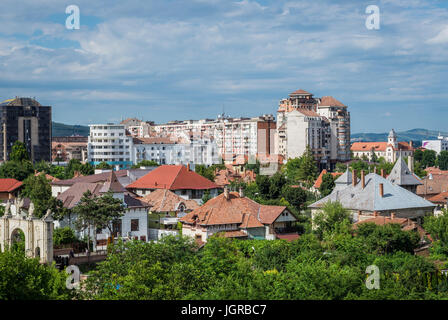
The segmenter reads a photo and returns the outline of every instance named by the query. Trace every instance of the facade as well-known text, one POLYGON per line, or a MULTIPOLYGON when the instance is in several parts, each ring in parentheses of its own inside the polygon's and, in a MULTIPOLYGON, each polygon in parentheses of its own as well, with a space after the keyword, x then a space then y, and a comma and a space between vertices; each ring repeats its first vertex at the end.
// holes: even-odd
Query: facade
POLYGON ((361 158, 365 156, 371 161, 374 153, 377 158, 383 157, 387 162, 393 163, 401 157, 413 156, 415 150, 413 147, 412 141, 408 142, 397 142, 397 136, 393 128, 389 133, 387 142, 356 142, 352 144, 351 149, 353 153, 354 157, 361 158))
POLYGON ((425 214, 433 212, 435 205, 402 187, 375 173, 371 173, 365 176, 362 170, 360 180, 356 177, 356 173, 352 173, 352 182, 350 185, 347 178, 349 176, 347 168, 346 173, 337 179, 337 186, 330 195, 310 205, 313 218, 322 208, 328 202, 332 202, 339 201, 343 207, 350 211, 352 217, 355 222, 378 216, 394 216, 398 218, 407 218, 419 221, 425 214), (343 187, 344 182, 347 184, 343 187))
POLYGON ((173 121, 166 124, 155 125, 154 130, 160 135, 186 136, 195 135, 201 137, 204 135, 213 139, 217 145, 219 156, 231 158, 237 155, 247 155, 270 154, 275 152, 275 142, 276 124, 273 115, 264 115, 259 117, 249 118, 232 118, 221 115, 216 119, 189 120, 183 121, 173 121))
POLYGON ((402 157, 399 158, 392 169, 390 175, 386 178, 393 183, 415 194, 417 193, 417 187, 422 184, 421 179, 416 176, 412 171, 413 165, 413 156, 408 157, 409 166, 405 163, 402 157))
POLYGON ((141 178, 125 187, 132 192, 140 196, 145 196, 158 189, 167 189, 173 192, 177 195, 186 200, 195 200, 200 204, 206 191, 208 191, 211 197, 217 197, 219 186, 191 170, 189 166, 186 167, 181 165, 163 165, 158 167, 141 178))
POLYGON ((2 134, 0 141, 0 160, 5 161, 9 160, 9 156, 13 146, 16 141, 20 141, 24 143, 32 161, 37 162, 42 160, 47 161, 51 161, 51 146, 52 126, 51 106, 43 106, 33 98, 22 98, 16 97, 16 98, 3 101, 0 105, 0 119, 1 125, 0 129, 2 134))
POLYGON ((147 138, 151 136, 151 126, 155 124, 153 122, 145 121, 134 118, 129 118, 120 122, 120 124, 124 125, 126 130, 128 130, 129 134, 133 137, 138 138, 147 138))
POLYGON ((438 155, 442 151, 448 151, 448 137, 444 137, 439 134, 438 139, 436 140, 423 140, 422 143, 422 147, 429 150, 434 150, 438 155))
MULTIPOLYGON (((108 192, 112 192, 114 198, 120 199, 124 203, 126 210, 124 214, 121 218, 114 222, 112 228, 113 230, 112 235, 109 229, 105 229, 95 233, 91 229, 91 236, 97 240, 99 246, 104 246, 109 236, 120 237, 130 239, 138 239, 144 241, 148 241, 148 216, 147 216, 149 205, 141 201, 133 194, 127 191, 120 183, 114 171, 109 171, 107 180, 103 182, 92 183, 86 182, 80 182, 76 183, 57 196, 57 199, 62 201, 64 208, 71 210, 77 205, 85 192, 89 191, 96 196, 100 196, 108 192)), ((68 226, 73 229, 76 218, 75 213, 70 213, 61 221, 55 221, 55 227, 61 227, 68 226)), ((75 231, 80 238, 84 236, 88 233, 85 231, 81 232, 75 231)))
POLYGON ((225 188, 224 193, 215 198, 210 200, 199 208, 192 211, 180 219, 182 226, 182 235, 194 238, 197 242, 202 243, 206 242, 209 237, 215 234, 219 234, 225 237, 245 239, 264 239, 271 240, 284 238, 290 240, 299 238, 299 236, 293 227, 293 223, 297 222, 297 218, 289 212, 285 206, 275 206, 261 205, 243 195, 242 192, 230 192, 225 188))
POLYGON ((83 163, 87 162, 88 156, 87 147, 88 141, 88 137, 78 136, 72 136, 70 137, 54 137, 52 140, 52 161, 57 162, 59 161, 64 162, 68 162, 73 159, 79 160, 83 163))
POLYGON ((133 163, 133 144, 132 137, 126 132, 125 125, 107 124, 96 124, 94 125, 89 125, 90 129, 90 134, 88 140, 88 161, 93 165, 97 165, 103 161, 119 169, 129 168, 133 163))
POLYGON ((158 189, 140 199, 151 207, 148 216, 148 225, 149 239, 154 240, 158 240, 167 235, 177 235, 178 231, 179 219, 193 210, 198 208, 199 204, 194 200, 185 200, 171 191, 166 189, 158 189))
POLYGON ((289 95, 289 97, 280 101, 277 114, 277 154, 281 155, 286 159, 301 157, 308 146, 313 153, 316 160, 320 165, 321 169, 333 169, 337 161, 346 161, 350 159, 350 114, 344 104, 332 97, 315 98, 311 93, 301 89, 295 91, 289 95))

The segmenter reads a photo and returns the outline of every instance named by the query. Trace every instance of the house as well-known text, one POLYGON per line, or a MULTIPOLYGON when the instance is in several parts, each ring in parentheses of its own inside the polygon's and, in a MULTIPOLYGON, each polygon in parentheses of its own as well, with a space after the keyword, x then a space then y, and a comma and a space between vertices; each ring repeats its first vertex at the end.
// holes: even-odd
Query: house
MULTIPOLYGON (((142 201, 135 195, 125 189, 118 180, 114 171, 110 171, 108 179, 104 182, 77 182, 66 190, 57 196, 57 199, 61 200, 64 207, 70 210, 66 217, 61 221, 55 221, 55 227, 63 227, 68 226, 75 230, 76 215, 70 211, 77 205, 85 192, 89 191, 96 196, 100 196, 110 191, 114 198, 120 199, 125 204, 125 214, 118 220, 112 223, 112 235, 109 229, 100 230, 97 234, 96 238, 99 246, 104 246, 109 236, 120 237, 130 239, 139 239, 143 241, 148 241, 148 210, 150 206, 146 203, 142 201)), ((83 232, 77 232, 78 237, 82 237, 87 234, 83 232)), ((91 230, 91 237, 95 234, 91 230)))
POLYGON ((235 170, 232 165, 226 165, 226 168, 220 170, 216 167, 215 174, 215 183, 220 187, 224 188, 224 186, 229 185, 234 181, 247 183, 254 182, 256 175, 253 170, 246 170, 245 167, 242 171, 238 170, 235 170))
POLYGON ((8 178, 4 179, 0 179, 0 200, 5 200, 12 199, 16 198, 23 185, 23 183, 15 179, 11 178, 8 178))
POLYGON ((429 173, 426 177, 421 180, 422 184, 417 187, 417 195, 418 195, 426 199, 428 199, 440 194, 448 191, 448 175, 441 173, 429 173))
POLYGON ((219 186, 190 169, 189 164, 187 167, 180 165, 163 165, 158 167, 141 178, 135 181, 126 187, 129 191, 136 193, 140 196, 145 196, 158 189, 168 189, 176 194, 186 200, 195 200, 200 204, 205 192, 208 191, 211 197, 214 197, 218 195, 219 186))
POLYGON ((194 200, 186 200, 177 195, 173 192, 167 189, 157 189, 139 200, 146 203, 150 206, 148 217, 148 227, 149 239, 158 240, 164 235, 169 234, 174 235, 178 234, 178 219, 195 209, 199 208, 198 203, 194 200))
POLYGON ((387 142, 357 142, 353 143, 350 149, 354 156, 360 158, 366 156, 371 161, 374 153, 377 158, 383 157, 387 162, 393 163, 401 156, 406 157, 413 156, 415 150, 413 147, 412 141, 408 142, 397 142, 397 136, 394 130, 392 129, 389 134, 387 142))
MULTIPOLYGON (((95 174, 87 176, 76 175, 71 179, 53 181, 50 183, 52 188, 52 194, 55 198, 60 194, 68 189, 75 184, 80 182, 85 183, 104 183, 109 178, 111 170, 104 170, 96 169, 95 174)), ((115 176, 117 177, 119 182, 125 187, 143 176, 148 173, 156 167, 144 167, 146 168, 130 169, 126 169, 114 171, 115 176)))
POLYGON ((413 168, 412 159, 411 155, 408 159, 410 165, 408 166, 405 162, 401 156, 400 156, 392 169, 390 175, 386 178, 391 182, 416 194, 417 190, 417 186, 422 185, 421 179, 412 172, 410 168, 413 168))
POLYGON ((218 233, 222 236, 231 238, 252 239, 267 239, 269 240, 285 238, 289 240, 297 239, 299 236, 294 227, 294 223, 297 222, 297 218, 284 206, 280 206, 262 205, 244 196, 243 192, 229 192, 227 187, 222 194, 213 199, 179 219, 182 224, 182 234, 193 238, 200 243, 206 242, 209 237, 218 233))
MULTIPOLYGON (((325 169, 323 169, 316 180, 311 189, 312 192, 318 192, 323 180, 323 176, 329 172, 325 169)), ((344 174, 340 172, 332 172, 331 175, 332 175, 334 179, 336 179, 340 176, 344 174)))
MULTIPOLYGON (((434 209, 435 205, 400 186, 393 183, 384 177, 374 173, 366 175, 361 170, 361 179, 358 180, 355 169, 352 175, 352 183, 342 188, 335 188, 331 194, 310 205, 313 218, 322 208, 329 201, 333 202, 339 201, 343 207, 349 210, 354 221, 360 221, 371 218, 377 215, 388 216, 395 215, 395 217, 413 219, 418 221, 427 213, 432 213, 434 209)), ((348 175, 347 171, 341 178, 348 175)))

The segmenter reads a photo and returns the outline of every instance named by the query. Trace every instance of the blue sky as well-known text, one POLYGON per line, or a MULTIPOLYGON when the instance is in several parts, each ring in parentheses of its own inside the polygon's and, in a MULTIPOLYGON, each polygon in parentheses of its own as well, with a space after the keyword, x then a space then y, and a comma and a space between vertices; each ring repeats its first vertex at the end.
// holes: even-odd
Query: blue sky
POLYGON ((122 1, 100 0, 2 0, 0 15, 0 100, 16 96, 32 96, 45 105, 53 105, 53 120, 70 124, 84 124, 119 121, 123 118, 134 117, 160 122, 178 119, 212 118, 223 111, 232 116, 254 116, 276 112, 279 100, 300 87, 318 96, 331 95, 349 106, 352 118, 352 132, 379 132, 420 128, 448 131, 448 0, 351 0, 273 1, 175 0, 130 0, 122 1), (65 29, 65 7, 73 4, 79 6, 81 14, 81 30, 65 29), (367 5, 377 5, 381 12, 381 30, 366 30, 367 5))

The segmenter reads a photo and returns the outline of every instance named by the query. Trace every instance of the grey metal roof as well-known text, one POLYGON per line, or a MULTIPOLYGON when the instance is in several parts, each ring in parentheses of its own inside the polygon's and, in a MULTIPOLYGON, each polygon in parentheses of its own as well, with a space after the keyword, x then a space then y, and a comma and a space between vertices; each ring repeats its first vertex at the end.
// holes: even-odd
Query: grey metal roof
POLYGON ((402 186, 407 185, 421 185, 422 183, 409 169, 402 157, 400 156, 387 179, 394 184, 402 186))
POLYGON ((363 189, 360 182, 354 187, 350 185, 341 190, 335 190, 328 196, 310 205, 309 208, 319 208, 329 201, 340 201, 344 208, 353 210, 370 211, 380 211, 415 208, 425 208, 430 209, 436 206, 428 201, 401 187, 392 183, 386 179, 374 173, 370 173, 365 178, 365 188, 363 189), (379 191, 379 184, 383 183, 384 196, 381 198, 379 191))

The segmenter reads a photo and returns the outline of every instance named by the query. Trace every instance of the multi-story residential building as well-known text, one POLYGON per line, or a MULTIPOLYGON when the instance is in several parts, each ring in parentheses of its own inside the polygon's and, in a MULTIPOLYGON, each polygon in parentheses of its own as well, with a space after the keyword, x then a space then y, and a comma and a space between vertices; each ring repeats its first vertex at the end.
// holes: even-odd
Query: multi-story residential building
POLYGON ((51 106, 43 106, 33 98, 22 98, 16 97, 16 98, 3 101, 0 105, 0 128, 2 135, 0 141, 0 161, 8 161, 12 147, 16 141, 20 141, 24 143, 32 161, 37 162, 42 160, 47 161, 51 161, 51 139, 52 133, 51 124, 52 118, 51 113, 52 111, 51 106))
POLYGON ((192 169, 197 165, 204 165, 209 166, 220 162, 221 159, 218 152, 216 144, 213 139, 208 139, 205 137, 193 136, 195 135, 188 136, 182 133, 177 137, 172 136, 166 137, 133 138, 133 162, 138 163, 144 160, 152 160, 162 165, 166 164, 185 165, 189 164, 192 169))
POLYGON ((352 144, 351 148, 351 152, 353 152, 353 156, 359 158, 366 157, 371 161, 374 153, 377 158, 383 157, 387 162, 393 163, 401 157, 413 156, 415 150, 413 147, 412 141, 408 142, 397 142, 397 136, 393 128, 389 133, 387 142, 356 142, 352 144))
POLYGON ((128 130, 131 136, 134 137, 143 138, 147 138, 151 136, 151 128, 154 124, 154 122, 145 121, 134 118, 129 118, 124 120, 119 123, 125 125, 126 130, 128 130))
POLYGON ((438 155, 442 151, 448 151, 448 137, 445 137, 439 134, 438 139, 436 140, 423 140, 422 143, 422 147, 429 150, 434 150, 438 155))
POLYGON ((133 138, 126 132, 125 125, 109 124, 96 124, 94 125, 90 125, 90 134, 88 140, 88 160, 92 165, 96 165, 102 162, 106 162, 111 165, 120 169, 129 168, 133 163, 133 138))
POLYGON ((304 153, 307 147, 309 147, 320 165, 321 169, 327 168, 332 169, 337 161, 346 161, 350 159, 350 116, 346 106, 339 101, 332 97, 315 98, 312 94, 304 90, 299 89, 290 94, 289 97, 280 101, 277 115, 277 147, 276 152, 287 159, 299 157, 304 153))
POLYGON ((52 137, 52 161, 58 161, 67 162, 73 159, 78 160, 82 162, 86 162, 88 157, 87 153, 87 149, 88 137, 80 136, 71 136, 67 137, 52 137))
POLYGON ((221 115, 216 119, 189 120, 183 121, 173 121, 166 124, 155 125, 154 129, 158 134, 179 136, 186 135, 193 135, 206 136, 214 140, 218 148, 218 153, 226 159, 232 159, 238 155, 274 154, 275 148, 275 140, 276 124, 273 115, 264 115, 259 117, 249 118, 232 118, 221 115))

